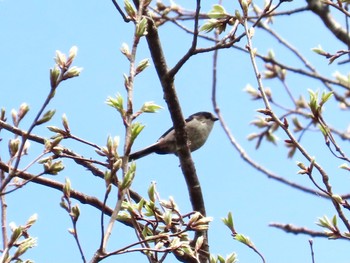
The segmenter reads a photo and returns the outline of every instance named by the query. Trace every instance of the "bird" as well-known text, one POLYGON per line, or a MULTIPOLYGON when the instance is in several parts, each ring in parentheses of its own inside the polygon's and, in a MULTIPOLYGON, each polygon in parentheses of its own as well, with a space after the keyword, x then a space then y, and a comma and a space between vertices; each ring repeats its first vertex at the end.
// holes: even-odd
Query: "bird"
MULTIPOLYGON (((198 149, 203 146, 207 139, 213 127, 214 123, 219 119, 212 114, 213 113, 201 111, 193 114, 188 117, 185 121, 185 129, 187 133, 188 139, 188 143, 190 151, 192 152, 198 149)), ((173 154, 177 155, 177 148, 174 128, 173 127, 168 130, 153 144, 143 149, 130 154, 129 157, 129 162, 143 157, 152 153, 163 154, 173 154)))

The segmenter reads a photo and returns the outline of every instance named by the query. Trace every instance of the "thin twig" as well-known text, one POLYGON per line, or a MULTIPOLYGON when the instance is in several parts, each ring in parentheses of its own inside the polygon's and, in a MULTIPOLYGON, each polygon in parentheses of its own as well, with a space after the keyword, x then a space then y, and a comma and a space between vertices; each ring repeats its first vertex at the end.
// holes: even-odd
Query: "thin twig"
POLYGON ((289 224, 284 224, 278 223, 272 222, 274 223, 270 223, 269 226, 283 230, 288 233, 299 234, 305 234, 312 237, 321 237, 328 238, 328 237, 325 232, 319 231, 315 231, 304 227, 300 227, 289 224))
POLYGON ((80 242, 78 234, 77 226, 77 222, 78 218, 76 218, 76 214, 73 211, 72 203, 71 202, 70 197, 63 195, 62 200, 63 203, 65 199, 65 204, 66 206, 64 208, 68 213, 72 223, 73 227, 73 231, 70 231, 74 238, 78 247, 78 249, 82 258, 83 262, 86 263, 86 259, 80 242))
POLYGON ((6 178, 5 178, 0 187, 0 192, 2 192, 15 175, 16 172, 19 166, 20 161, 21 159, 22 153, 25 147, 25 144, 29 136, 33 130, 37 125, 37 122, 41 116, 43 112, 48 105, 51 100, 54 96, 56 87, 51 87, 50 91, 39 111, 35 117, 27 132, 21 136, 22 139, 21 144, 17 153, 17 157, 13 166, 10 172, 6 178))
POLYGON ((96 144, 85 140, 74 135, 70 134, 69 134, 68 138, 70 138, 77 141, 87 145, 92 146, 92 147, 98 149, 96 150, 101 150, 101 147, 100 146, 96 144))
MULTIPOLYGON (((331 197, 333 196, 332 188, 329 182, 329 178, 327 174, 321 166, 320 164, 315 161, 313 157, 310 156, 306 150, 295 138, 288 128, 276 115, 272 110, 261 79, 261 75, 256 64, 255 55, 253 51, 253 47, 251 37, 249 34, 249 29, 246 18, 244 21, 244 26, 246 31, 247 39, 248 45, 247 43, 247 48, 249 52, 252 64, 258 85, 259 90, 262 96, 266 109, 264 112, 267 115, 281 127, 295 146, 308 161, 313 164, 313 167, 315 167, 321 175, 324 186, 325 184, 327 194, 331 197)), ((350 232, 350 224, 348 220, 344 214, 340 205, 336 200, 332 198, 332 203, 340 218, 348 230, 350 232)))
MULTIPOLYGON (((96 160, 95 161, 88 159, 84 158, 70 149, 64 147, 60 145, 58 145, 62 150, 62 156, 72 159, 78 164, 82 166, 92 173, 93 175, 103 179, 104 177, 104 172, 99 169, 91 163, 97 163, 102 165, 105 166, 105 164, 96 160)), ((0 128, 3 128, 8 131, 12 133, 16 134, 20 136, 23 136, 26 132, 7 123, 1 120, 0 121, 0 128)), ((29 134, 27 139, 38 143, 43 145, 45 144, 45 140, 43 137, 33 134, 29 134)), ((132 198, 135 202, 139 202, 141 200, 141 196, 134 191, 133 191, 129 189, 132 198)), ((114 182, 115 186, 117 186, 118 185, 114 182)))
POLYGON ((348 45, 350 42, 350 37, 347 31, 343 29, 341 25, 334 19, 329 10, 328 5, 323 2, 324 1, 314 0, 307 0, 308 5, 309 9, 319 17, 327 28, 330 30, 333 35, 345 44, 348 45))
MULTIPOLYGON (((123 180, 129 169, 128 162, 128 156, 129 156, 132 144, 131 136, 132 128, 132 124, 133 116, 132 118, 133 108, 133 89, 134 81, 136 74, 136 70, 135 63, 137 50, 141 36, 138 34, 137 29, 138 23, 142 20, 143 16, 144 8, 144 0, 140 0, 137 6, 138 10, 135 19, 134 37, 129 60, 130 63, 129 68, 129 73, 127 85, 125 85, 127 93, 127 107, 125 116, 123 118, 125 130, 124 159, 122 165, 123 180)), ((111 217, 104 235, 101 252, 105 253, 108 241, 112 233, 113 227, 116 221, 118 214, 122 207, 122 203, 127 192, 127 190, 118 188, 117 200, 111 217)))
POLYGON ((119 5, 116 1, 117 0, 112 0, 112 2, 117 10, 118 10, 119 13, 122 17, 125 23, 126 21, 127 23, 131 21, 131 19, 126 16, 123 11, 119 5))
MULTIPOLYGON (((185 129, 185 124, 179 101, 177 96, 173 78, 169 74, 167 64, 164 56, 157 29, 153 20, 149 20, 149 24, 148 33, 146 37, 149 49, 151 53, 152 59, 163 89, 164 95, 172 120, 175 132, 176 141, 179 149, 178 154, 180 162, 180 166, 185 179, 193 210, 200 212, 204 217, 206 213, 203 195, 200 184, 188 146, 187 141, 187 135, 185 129)), ((207 262, 209 254, 209 247, 205 244, 202 248, 204 252, 200 254, 200 261, 207 262)), ((196 231, 196 237, 199 235, 204 235, 204 240, 207 240, 207 235, 206 231, 196 231)), ((145 12, 147 16, 149 16, 148 12, 145 12)))
MULTIPOLYGON (((6 230, 7 224, 7 207, 6 200, 4 195, 2 195, 0 196, 1 214, 1 224, 2 236, 3 250, 8 247, 8 243, 7 228, 6 230)), ((0 178, 1 184, 5 177, 5 174, 3 169, 0 169, 0 178)), ((1 158, 0 160, 1 162, 1 158)))
POLYGON ((194 26, 193 33, 192 42, 191 46, 187 52, 168 73, 169 74, 169 78, 174 78, 175 75, 188 60, 190 57, 194 55, 194 51, 196 50, 198 38, 199 30, 198 26, 199 22, 199 17, 201 5, 201 1, 199 0, 195 0, 197 1, 195 14, 194 17, 194 26))
POLYGON ((311 254, 312 263, 315 263, 315 258, 313 246, 313 240, 311 239, 310 238, 309 242, 311 254))

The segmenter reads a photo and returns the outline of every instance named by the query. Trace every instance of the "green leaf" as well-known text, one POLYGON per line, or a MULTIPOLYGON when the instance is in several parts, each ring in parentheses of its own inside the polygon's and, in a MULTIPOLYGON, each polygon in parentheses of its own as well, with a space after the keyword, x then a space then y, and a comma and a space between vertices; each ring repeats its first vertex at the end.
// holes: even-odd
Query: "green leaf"
POLYGON ((39 119, 36 123, 36 125, 39 125, 44 123, 50 121, 53 116, 54 116, 55 112, 55 110, 50 110, 46 112, 41 119, 39 119))
POLYGON ((218 4, 215 4, 211 10, 210 10, 208 14, 209 18, 214 19, 226 18, 227 16, 227 14, 223 6, 218 4))
POLYGON ((232 231, 234 231, 234 223, 233 219, 232 212, 229 212, 227 218, 222 218, 223 223, 232 231))
POLYGON ((318 125, 318 127, 323 135, 326 137, 328 136, 329 132, 330 132, 328 127, 320 125, 318 125))
POLYGON ((334 194, 332 195, 332 199, 336 201, 337 203, 341 205, 344 204, 344 201, 340 195, 334 194))
POLYGON ((240 242, 250 247, 253 247, 254 245, 249 238, 250 237, 247 237, 242 234, 237 234, 236 236, 235 234, 235 239, 240 242))
POLYGON ((149 59, 144 59, 140 61, 135 71, 137 71, 134 73, 138 74, 140 73, 149 66, 150 66, 150 64, 149 59))
POLYGON ((275 59, 275 54, 273 49, 269 49, 268 52, 267 57, 270 59, 275 59))
POLYGON ((64 196, 67 198, 70 198, 71 188, 71 182, 69 178, 67 178, 66 177, 65 182, 63 189, 64 196))
POLYGON ((155 192, 156 194, 155 186, 155 182, 152 182, 149 188, 148 189, 148 195, 149 199, 153 202, 155 202, 156 195, 155 192))
POLYGON ((217 263, 217 257, 215 255, 211 254, 210 255, 209 263, 217 263))
POLYGON ((303 127, 301 123, 300 123, 298 118, 297 117, 293 117, 292 119, 292 123, 293 123, 295 127, 293 131, 296 132, 303 130, 303 127))
POLYGON ((249 94, 252 98, 254 100, 261 98, 261 96, 260 92, 251 85, 249 84, 247 84, 245 88, 244 87, 243 91, 249 94))
POLYGON ((65 73, 64 72, 63 79, 64 80, 65 80, 69 78, 73 78, 79 76, 81 72, 84 69, 81 67, 74 66, 72 67, 65 73))
POLYGON ((320 55, 327 55, 327 51, 326 53, 321 46, 322 45, 318 45, 318 46, 311 49, 312 51, 320 55))
POLYGON ((269 131, 266 133, 266 137, 267 141, 272 143, 276 145, 277 143, 278 137, 273 134, 273 133, 269 131))
POLYGON ((349 171, 350 171, 350 168, 348 164, 346 163, 344 163, 340 165, 339 168, 349 171))
POLYGON ((308 104, 310 108, 310 109, 314 116, 317 116, 319 111, 318 98, 318 91, 315 92, 309 89, 308 91, 309 93, 310 99, 308 104))
POLYGON ((70 131, 68 119, 65 113, 64 115, 63 113, 62 118, 62 124, 66 131, 69 133, 70 131))
POLYGON ((152 101, 149 102, 145 102, 142 107, 140 111, 148 113, 154 113, 158 111, 158 110, 164 108, 156 104, 152 101))
POLYGON ((144 198, 140 198, 142 199, 136 204, 136 208, 139 212, 141 215, 141 212, 146 203, 146 200, 144 198))
POLYGON ((220 263, 225 263, 225 258, 223 256, 219 255, 218 254, 218 259, 220 263))
POLYGON ((107 138, 107 142, 106 144, 108 153, 112 154, 113 150, 113 144, 112 137, 109 135, 107 138))
POLYGON ((64 134, 67 132, 55 126, 47 126, 46 128, 50 129, 49 130, 49 131, 56 132, 60 134, 64 134))
POLYGON ((332 224, 328 217, 326 215, 321 218, 318 218, 318 222, 316 222, 316 224, 324 228, 326 228, 332 230, 332 224))
POLYGON ((125 55, 129 60, 131 56, 131 55, 129 47, 127 43, 122 43, 121 50, 120 48, 121 53, 125 55))
POLYGON ((163 214, 163 219, 167 229, 170 229, 172 225, 172 212, 170 210, 166 210, 163 214))
POLYGON ((34 214, 31 216, 29 218, 26 223, 26 228, 28 228, 34 224, 37 220, 38 218, 38 214, 34 213, 36 214, 34 214))
POLYGON ((20 143, 21 143, 19 138, 14 138, 16 139, 10 139, 9 142, 9 152, 11 157, 14 157, 17 153, 19 149, 20 143))
POLYGON ((199 236, 196 241, 195 247, 195 251, 199 251, 199 250, 202 246, 204 241, 204 237, 203 236, 199 236))
POLYGON ((333 95, 333 94, 332 90, 331 92, 323 92, 321 98, 321 105, 325 104, 333 95))
POLYGON ((51 88, 54 89, 56 88, 59 82, 59 77, 61 73, 61 72, 58 66, 56 65, 55 64, 54 68, 50 69, 50 80, 51 88))
POLYGON ((56 50, 56 55, 54 59, 56 63, 60 68, 64 68, 66 64, 67 60, 66 55, 61 52, 62 51, 56 50))
POLYGON ((350 72, 346 77, 346 75, 339 73, 341 72, 336 71, 333 75, 338 82, 342 85, 346 87, 349 87, 350 85, 350 72))
POLYGON ((26 103, 22 103, 19 108, 18 115, 18 122, 25 117, 25 116, 28 112, 30 108, 29 107, 26 103))
POLYGON ((32 237, 28 237, 22 241, 21 242, 14 254, 13 257, 14 258, 18 258, 25 253, 28 249, 33 247, 37 245, 37 239, 32 237))
POLYGON ((219 23, 218 22, 216 19, 210 19, 208 20, 201 26, 200 31, 203 31, 208 33, 210 32, 217 27, 219 23))
POLYGON ((44 165, 44 170, 46 174, 55 175, 56 175, 65 168, 62 161, 51 162, 53 161, 50 159, 42 165, 44 165))
POLYGON ((72 211, 71 213, 73 217, 74 221, 77 221, 80 215, 80 210, 78 204, 77 204, 72 207, 72 211))
POLYGON ((136 36, 140 37, 145 35, 147 34, 147 30, 148 22, 146 17, 143 17, 136 26, 136 36))
POLYGON ((68 61, 73 61, 76 56, 77 56, 78 48, 77 46, 72 46, 69 51, 68 61))
POLYGON ((135 9, 134 8, 129 0, 124 0, 125 10, 130 18, 135 19, 136 13, 135 9))
POLYGON ((143 230, 142 232, 142 236, 145 238, 149 236, 153 236, 153 233, 151 229, 146 225, 143 230))
POLYGON ((122 191, 130 187, 135 176, 136 170, 136 164, 133 162, 132 162, 127 172, 120 185, 120 190, 122 191))
POLYGON ((21 226, 19 226, 12 229, 12 234, 9 241, 8 245, 9 247, 13 246, 22 235, 23 234, 23 230, 21 226))
POLYGON ((131 127, 131 142, 132 140, 132 143, 144 128, 146 126, 138 122, 134 122, 131 127))
POLYGON ((237 255, 236 253, 232 253, 228 255, 227 256, 225 262, 226 263, 234 263, 238 261, 237 259, 237 255))
POLYGON ((124 85, 127 89, 129 86, 129 78, 124 72, 123 75, 124 81, 124 85))
POLYGON ((108 97, 106 101, 106 104, 116 109, 120 112, 122 113, 123 111, 123 97, 118 93, 115 98, 111 97, 108 97))
POLYGON ((335 214, 332 219, 332 223, 334 227, 337 227, 337 218, 335 214))

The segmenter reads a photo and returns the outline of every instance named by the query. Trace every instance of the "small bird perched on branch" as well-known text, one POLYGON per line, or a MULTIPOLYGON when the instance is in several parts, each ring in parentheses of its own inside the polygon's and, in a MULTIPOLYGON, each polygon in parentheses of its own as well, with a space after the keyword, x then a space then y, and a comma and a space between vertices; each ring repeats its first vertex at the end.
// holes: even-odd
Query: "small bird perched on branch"
MULTIPOLYGON (((185 129, 187 133, 188 139, 188 143, 190 151, 192 152, 198 149, 203 146, 207 139, 213 127, 214 122, 218 120, 212 113, 208 112, 198 112, 188 117, 185 121, 185 129)), ((157 141, 157 142, 139 151, 133 153, 129 155, 129 160, 135 160, 143 157, 152 153, 163 154, 168 154, 173 153, 177 155, 177 148, 175 136, 175 131, 173 127, 172 127, 161 136, 157 141)))

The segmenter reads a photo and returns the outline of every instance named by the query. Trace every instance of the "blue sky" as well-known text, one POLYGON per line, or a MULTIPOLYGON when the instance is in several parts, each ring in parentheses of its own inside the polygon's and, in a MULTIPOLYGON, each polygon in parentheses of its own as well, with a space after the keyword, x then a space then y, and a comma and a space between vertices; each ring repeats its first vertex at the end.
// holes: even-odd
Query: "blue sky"
MULTIPOLYGON (((31 1, 1 0, 0 5, 0 28, 2 39, 0 46, 0 106, 6 109, 10 121, 10 110, 27 101, 32 111, 20 127, 26 130, 49 91, 49 68, 53 67, 55 50, 67 53, 71 46, 76 45, 79 49, 74 65, 85 68, 80 77, 62 83, 49 107, 57 111, 50 124, 60 126, 62 114, 67 114, 73 134, 103 146, 108 135, 123 137, 123 127, 117 112, 105 104, 106 97, 120 93, 125 96, 122 74, 128 72, 128 63, 119 50, 123 42, 131 44, 133 24, 124 24, 110 1, 31 1)), ((241 262, 260 262, 258 256, 241 244, 233 240, 221 220, 229 211, 233 213, 237 231, 249 236, 268 261, 272 263, 311 262, 308 236, 294 236, 269 227, 270 222, 290 223, 319 230, 314 221, 324 215, 333 216, 334 212, 332 205, 321 198, 302 193, 269 179, 245 163, 230 144, 218 122, 206 145, 192 155, 201 183, 208 215, 214 218, 209 232, 211 253, 224 255, 236 251, 241 262)), ((247 84, 256 85, 252 69, 247 55, 234 49, 219 52, 218 93, 218 103, 231 131, 252 158, 270 170, 292 181, 311 187, 308 178, 296 174, 299 169, 294 162, 304 160, 298 153, 294 159, 287 159, 287 150, 283 147, 284 133, 279 133, 280 140, 278 147, 264 142, 257 152, 254 142, 248 142, 246 136, 257 130, 249 123, 257 114, 256 109, 264 107, 261 102, 253 101, 242 91, 247 84)), ((80 262, 80 256, 74 240, 66 230, 71 227, 69 216, 59 207, 61 194, 57 191, 30 184, 7 197, 9 220, 21 225, 34 213, 39 214, 39 220, 30 233, 38 238, 38 246, 28 253, 28 257, 38 262, 80 262)), ((273 27, 303 53, 313 65, 329 78, 336 69, 347 74, 347 66, 328 65, 327 61, 310 50, 319 44, 331 52, 346 48, 326 31, 318 17, 302 14, 276 18, 273 27)), ((183 213, 191 210, 185 185, 177 157, 152 155, 137 161, 137 174, 132 188, 145 195, 151 182, 156 181, 158 190, 163 199, 173 196, 183 213)), ((211 99, 212 54, 201 54, 192 58, 182 69, 176 77, 176 87, 185 117, 197 111, 213 111, 211 99)), ((134 107, 139 109, 144 101, 154 101, 165 108, 157 114, 144 114, 138 119, 147 126, 136 142, 133 149, 137 150, 154 142, 167 129, 172 125, 155 71, 152 66, 136 78, 134 107)), ((323 143, 321 133, 308 133, 303 140, 307 148, 325 168, 330 175, 336 193, 348 192, 349 174, 336 168, 342 163, 333 158, 323 143)), ((73 188, 102 199, 104 192, 104 182, 69 161, 65 161, 66 169, 53 179, 63 182, 67 176, 71 179, 73 188)), ((100 239, 99 224, 100 213, 91 207, 80 204, 81 212, 78 229, 88 260, 98 247, 100 239)), ((166 25, 159 31, 169 66, 173 66, 186 50, 191 42, 188 34, 181 32, 172 25, 166 25)), ((336 262, 347 262, 347 242, 315 239, 313 244, 317 263, 336 262)), ((268 36, 257 31, 253 43, 263 55, 272 47, 278 59, 297 67, 303 66, 268 36)), ((291 74, 288 82, 295 95, 301 94, 308 98, 307 88, 324 90, 321 83, 291 74)), ((117 224, 108 247, 112 251, 135 240, 132 230, 117 224)), ((340 112, 334 102, 326 106, 325 117, 341 130, 346 130, 348 123, 347 112, 340 112)), ((283 105, 292 106, 277 81, 265 81, 264 85, 271 88, 283 105)), ((70 141, 63 141, 64 145, 87 157, 98 158, 92 149, 70 141)), ((144 261, 144 257, 136 254, 110 258, 104 262, 144 261)), ((1 132, 0 155, 6 161, 8 132, 1 132)), ((145 40, 141 40, 137 61, 150 57, 145 40)), ((23 159, 23 168, 43 149, 32 144, 31 154, 23 159)), ((286 10, 293 6, 304 6, 304 1, 283 4, 280 10, 286 10)), ((229 13, 238 8, 236 2, 224 1, 229 13)), ((49 137, 50 133, 43 127, 39 127, 33 133, 49 137)), ((202 4, 206 12, 215 1, 202 4)), ((31 169, 34 174, 42 168, 38 166, 31 169)), ((200 45, 207 46, 211 44, 200 40, 200 45)), ((246 42, 244 38, 238 45, 244 47, 246 42)), ((260 71, 265 70, 259 61, 260 71)), ((178 3, 186 6, 186 0, 178 3)), ((170 257, 168 262, 176 262, 170 257)))

